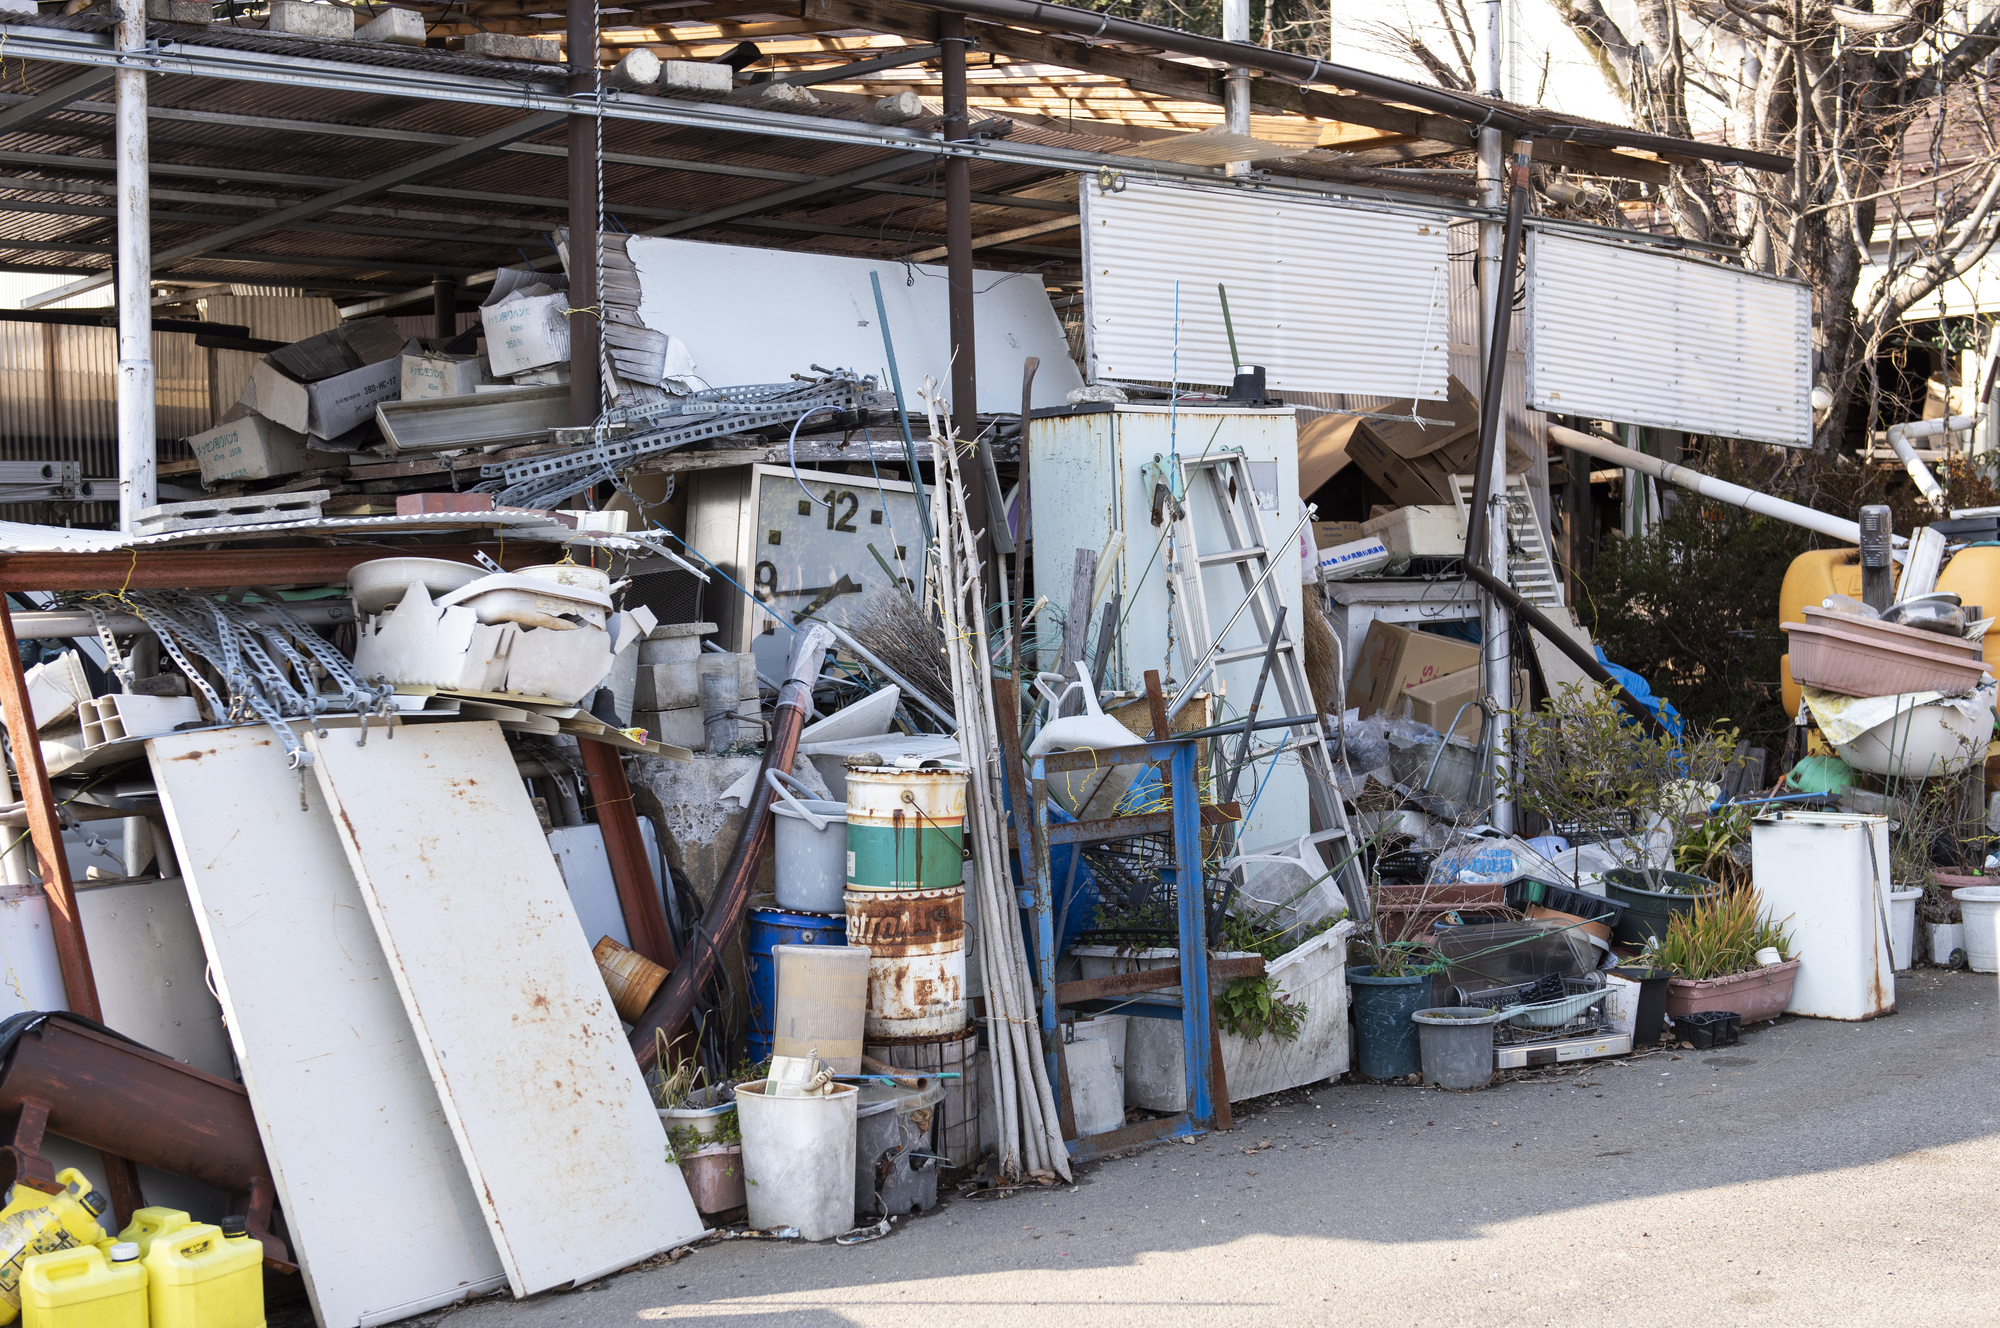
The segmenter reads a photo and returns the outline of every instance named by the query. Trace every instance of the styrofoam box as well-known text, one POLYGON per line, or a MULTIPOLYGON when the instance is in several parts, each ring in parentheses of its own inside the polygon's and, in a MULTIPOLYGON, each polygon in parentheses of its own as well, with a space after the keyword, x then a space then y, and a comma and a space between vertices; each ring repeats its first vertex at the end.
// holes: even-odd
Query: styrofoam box
POLYGON ((1436 505, 1402 507, 1363 523, 1363 534, 1378 536, 1392 553, 1407 556, 1459 556, 1463 555, 1466 536, 1455 506, 1436 505))
POLYGON ((1387 565, 1394 553, 1381 538, 1373 536, 1366 536, 1359 540, 1329 548, 1318 550, 1321 580, 1339 580, 1377 570, 1387 565))

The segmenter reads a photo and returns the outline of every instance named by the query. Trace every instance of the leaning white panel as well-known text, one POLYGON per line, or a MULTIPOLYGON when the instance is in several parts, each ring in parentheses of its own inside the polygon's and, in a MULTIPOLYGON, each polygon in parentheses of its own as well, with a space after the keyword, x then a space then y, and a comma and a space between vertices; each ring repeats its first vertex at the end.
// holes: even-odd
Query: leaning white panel
POLYGON ((401 727, 392 741, 379 734, 360 746, 351 730, 309 739, 315 776, 334 812, 339 834, 513 1291, 518 1297, 618 1270, 703 1234, 680 1170, 668 1162, 660 1123, 499 725, 481 721, 401 727))
POLYGON ((1537 410, 1784 445, 1809 446, 1812 440, 1811 294, 1805 285, 1694 257, 1540 231, 1530 239, 1527 288, 1529 404, 1537 410))
POLYGON ((320 789, 294 772, 267 727, 160 736, 148 744, 148 754, 232 1040, 299 1261, 321 1328, 358 1328, 392 1321, 506 1285, 502 1269, 320 789), (386 1221, 397 1238, 382 1240, 386 1221))
POLYGON ((1106 193, 1086 176, 1081 191, 1091 379, 1230 384, 1235 369, 1217 285, 1224 286, 1243 364, 1265 366, 1270 389, 1443 400, 1449 371, 1449 250, 1446 224, 1426 215, 1282 195, 1219 190, 1129 179, 1122 190, 1106 193))

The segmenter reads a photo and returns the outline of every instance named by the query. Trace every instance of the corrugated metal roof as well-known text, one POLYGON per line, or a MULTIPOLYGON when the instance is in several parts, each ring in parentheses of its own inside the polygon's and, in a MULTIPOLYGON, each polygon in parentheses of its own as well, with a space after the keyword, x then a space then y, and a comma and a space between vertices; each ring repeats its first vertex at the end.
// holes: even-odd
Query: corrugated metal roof
POLYGON ((1449 317, 1446 226, 1432 216, 1131 180, 1121 192, 1084 191, 1086 285, 1092 377, 1227 383, 1235 372, 1217 288, 1225 285, 1242 363, 1264 365, 1272 389, 1367 393, 1437 400, 1446 397, 1449 317))
POLYGON ((1805 285, 1720 264, 1543 232, 1531 237, 1528 283, 1528 394, 1538 408, 1592 418, 1803 447, 1812 442, 1811 293, 1805 285))

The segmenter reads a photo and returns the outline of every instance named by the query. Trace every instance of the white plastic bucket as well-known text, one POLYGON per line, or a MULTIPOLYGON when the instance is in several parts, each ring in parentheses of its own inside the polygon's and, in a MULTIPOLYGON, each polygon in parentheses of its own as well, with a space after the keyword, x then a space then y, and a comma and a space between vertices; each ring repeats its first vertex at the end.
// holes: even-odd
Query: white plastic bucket
POLYGON ((766 776, 778 799, 770 805, 775 817, 775 889, 778 908, 788 911, 833 914, 842 913, 846 873, 846 805, 842 802, 796 797, 785 785, 805 790, 794 777, 773 769, 766 776))
POLYGON ((1916 901, 1922 897, 1923 889, 1894 890, 1890 894, 1890 917, 1892 965, 1896 971, 1904 971, 1913 967, 1915 961, 1916 901))
POLYGON ((858 1093, 853 1086, 840 1086, 824 1096, 770 1097, 763 1093, 768 1080, 738 1085, 736 1099, 742 1136, 748 1222, 755 1229, 795 1227, 805 1241, 829 1240, 854 1226, 856 1128, 858 1093))
POLYGON ((1963 923, 1963 943, 1969 967, 1977 973, 2000 973, 2000 886, 1962 887, 1954 891, 1953 896, 1960 906, 1963 923))

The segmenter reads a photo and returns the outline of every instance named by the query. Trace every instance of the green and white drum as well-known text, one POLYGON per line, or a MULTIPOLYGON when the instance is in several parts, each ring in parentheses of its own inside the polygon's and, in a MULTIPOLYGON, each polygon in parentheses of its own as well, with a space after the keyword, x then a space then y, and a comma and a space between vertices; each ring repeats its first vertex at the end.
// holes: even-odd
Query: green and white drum
POLYGON ((967 772, 961 767, 906 768, 850 763, 845 766, 848 781, 846 890, 910 891, 959 887, 963 883, 964 827, 967 805, 967 772))

